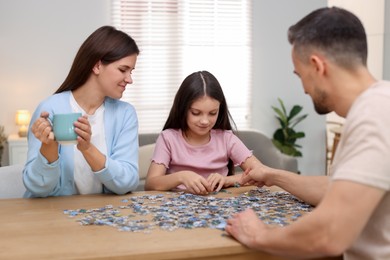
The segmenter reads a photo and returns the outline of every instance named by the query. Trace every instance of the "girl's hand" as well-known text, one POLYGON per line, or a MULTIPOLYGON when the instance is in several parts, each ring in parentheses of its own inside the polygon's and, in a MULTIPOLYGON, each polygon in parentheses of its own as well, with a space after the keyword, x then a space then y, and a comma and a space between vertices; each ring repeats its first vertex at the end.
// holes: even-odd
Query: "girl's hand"
POLYGON ((196 173, 191 171, 184 171, 182 175, 182 184, 185 185, 188 192, 193 194, 202 195, 207 195, 209 191, 210 190, 208 181, 203 177, 196 173))
POLYGON ((81 116, 83 117, 78 118, 78 120, 74 123, 75 129, 76 134, 78 135, 77 140, 78 142, 77 147, 81 152, 88 149, 91 145, 91 141, 92 131, 88 119, 86 115, 81 116))
POLYGON ((54 137, 54 133, 52 131, 52 127, 49 120, 48 121, 49 113, 45 111, 41 113, 39 118, 34 122, 31 128, 31 131, 37 139, 41 141, 44 144, 50 144, 55 143, 54 137))
POLYGON ((218 192, 219 191, 223 188, 225 183, 226 183, 226 178, 220 174, 218 173, 213 173, 208 176, 207 180, 209 184, 210 188, 209 192, 216 191, 218 192))

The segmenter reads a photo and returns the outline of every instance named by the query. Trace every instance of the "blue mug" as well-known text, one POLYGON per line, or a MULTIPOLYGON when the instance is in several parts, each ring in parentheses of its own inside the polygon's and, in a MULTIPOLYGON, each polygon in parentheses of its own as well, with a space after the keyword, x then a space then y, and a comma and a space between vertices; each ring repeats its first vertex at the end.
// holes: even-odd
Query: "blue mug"
POLYGON ((67 114, 54 114, 53 117, 53 131, 56 142, 57 141, 61 144, 76 144, 77 142, 77 135, 74 130, 74 121, 75 123, 82 114, 80 113, 69 113, 67 114))

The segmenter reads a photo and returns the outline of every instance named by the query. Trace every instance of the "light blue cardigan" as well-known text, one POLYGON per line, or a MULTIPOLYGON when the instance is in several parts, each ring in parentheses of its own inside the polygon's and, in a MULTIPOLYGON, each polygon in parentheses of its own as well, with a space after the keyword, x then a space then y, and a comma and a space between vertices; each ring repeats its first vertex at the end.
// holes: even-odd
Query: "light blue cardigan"
MULTIPOLYGON (((104 119, 105 123, 105 135, 107 147, 107 154, 105 168, 95 174, 103 184, 103 193, 109 193, 124 194, 129 192, 135 190, 139 183, 138 166, 138 120, 134 107, 128 103, 110 98, 106 98, 104 103, 105 107, 104 119)), ((59 145, 59 159, 51 164, 44 158, 40 152, 41 143, 29 130, 28 137, 28 152, 27 161, 23 173, 23 180, 27 191, 23 197, 36 197, 59 196, 76 194, 73 171, 74 171, 74 154, 73 145, 59 145)), ((39 104, 32 117, 30 127, 40 115, 42 111, 48 111, 52 120, 53 114, 60 113, 68 113, 72 112, 70 105, 70 91, 66 91, 58 94, 54 94, 39 104)))

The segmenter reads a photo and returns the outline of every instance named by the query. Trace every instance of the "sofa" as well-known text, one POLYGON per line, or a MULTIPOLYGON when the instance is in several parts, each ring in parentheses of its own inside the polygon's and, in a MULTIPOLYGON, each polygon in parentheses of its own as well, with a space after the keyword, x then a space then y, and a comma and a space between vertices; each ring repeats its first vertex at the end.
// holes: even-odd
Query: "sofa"
MULTIPOLYGON (((266 165, 275 168, 282 169, 298 173, 298 163, 296 158, 281 153, 273 144, 270 138, 269 138, 262 133, 256 130, 243 130, 237 132, 237 135, 249 149, 253 151, 253 155, 266 165)), ((154 145, 159 133, 146 133, 144 134, 139 134, 139 166, 140 184, 136 190, 143 190, 146 176, 154 149, 154 145)), ((239 167, 236 172, 242 171, 239 167)))

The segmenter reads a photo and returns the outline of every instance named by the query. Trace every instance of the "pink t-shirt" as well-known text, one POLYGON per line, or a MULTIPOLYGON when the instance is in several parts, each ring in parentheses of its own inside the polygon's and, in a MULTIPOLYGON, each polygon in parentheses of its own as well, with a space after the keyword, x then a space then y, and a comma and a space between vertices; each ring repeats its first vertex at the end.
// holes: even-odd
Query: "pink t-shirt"
POLYGON ((153 154, 152 161, 158 164, 163 164, 167 169, 167 174, 185 170, 193 171, 201 175, 206 178, 213 173, 218 173, 224 176, 228 176, 228 162, 230 158, 236 167, 240 165, 253 154, 231 130, 211 130, 211 137, 209 143, 198 146, 194 146, 187 143, 184 138, 181 130, 175 129, 165 129, 159 136, 156 142, 156 146, 153 154))

